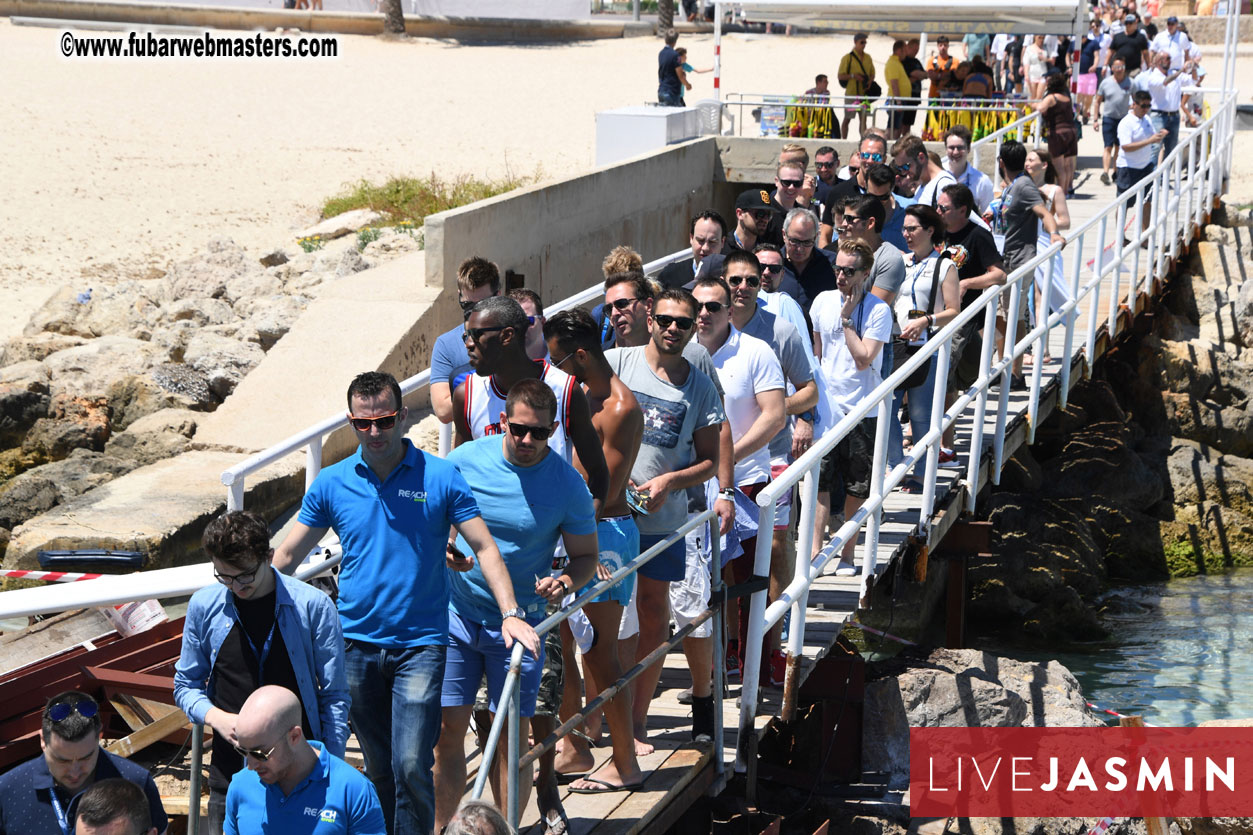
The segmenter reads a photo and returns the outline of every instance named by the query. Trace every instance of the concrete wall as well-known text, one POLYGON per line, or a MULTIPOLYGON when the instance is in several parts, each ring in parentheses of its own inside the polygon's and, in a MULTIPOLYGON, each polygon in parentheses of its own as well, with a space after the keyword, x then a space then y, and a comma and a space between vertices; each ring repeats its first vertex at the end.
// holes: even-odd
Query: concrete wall
POLYGON ((521 274, 523 285, 538 292, 545 303, 557 301, 586 288, 601 278, 600 263, 611 248, 623 243, 638 249, 646 262, 684 247, 688 240, 687 227, 691 215, 710 206, 717 152, 713 137, 673 146, 559 182, 546 183, 426 218, 426 285, 454 289, 457 264, 470 255, 486 256, 506 272, 521 274))

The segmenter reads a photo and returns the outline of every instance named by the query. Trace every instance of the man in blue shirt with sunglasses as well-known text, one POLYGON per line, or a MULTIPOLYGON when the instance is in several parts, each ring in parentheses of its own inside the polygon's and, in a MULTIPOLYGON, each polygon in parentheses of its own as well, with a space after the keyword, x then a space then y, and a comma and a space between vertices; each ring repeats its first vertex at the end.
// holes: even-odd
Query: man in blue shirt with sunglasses
POLYGON ((157 788, 151 776, 143 767, 101 749, 102 724, 97 703, 90 695, 76 691, 66 691, 50 699, 43 712, 40 739, 42 754, 15 767, 0 777, 0 835, 66 835, 72 831, 74 818, 71 805, 75 798, 96 782, 112 778, 123 778, 140 787, 147 798, 152 826, 160 833, 165 833, 168 822, 157 788))

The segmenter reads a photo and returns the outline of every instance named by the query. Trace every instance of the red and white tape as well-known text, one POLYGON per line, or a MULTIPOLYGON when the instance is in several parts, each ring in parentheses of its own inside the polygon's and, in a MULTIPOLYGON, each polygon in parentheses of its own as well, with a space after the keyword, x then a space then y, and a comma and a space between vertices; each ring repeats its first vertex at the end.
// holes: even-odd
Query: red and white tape
POLYGON ((51 571, 15 570, 0 570, 0 577, 6 577, 16 579, 39 580, 47 582, 73 582, 96 579, 107 575, 99 573, 75 573, 51 571))
POLYGON ((1088 832, 1088 835, 1102 835, 1109 827, 1114 822, 1114 818, 1110 817, 1105 817, 1088 832))
POLYGON ((861 630, 910 646, 916 646, 915 642, 888 633, 855 621, 852 625, 861 630))
MULTIPOLYGON (((1091 702, 1085 701, 1086 706, 1093 710, 1119 718, 1132 718, 1113 710, 1109 709, 1103 708, 1091 702)), ((1154 723, 1144 722, 1145 726, 1150 727, 1160 727, 1153 724, 1154 723)))

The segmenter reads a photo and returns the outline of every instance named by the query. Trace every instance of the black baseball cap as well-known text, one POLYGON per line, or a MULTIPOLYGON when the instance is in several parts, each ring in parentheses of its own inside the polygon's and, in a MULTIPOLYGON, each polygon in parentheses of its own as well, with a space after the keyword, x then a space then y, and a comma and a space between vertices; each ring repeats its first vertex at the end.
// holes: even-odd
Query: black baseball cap
POLYGON ((761 189, 750 189, 739 193, 735 203, 735 209, 747 211, 756 210, 768 210, 776 214, 779 210, 771 201, 768 191, 761 189))
POLYGON ((1166 22, 1169 24, 1178 24, 1179 20, 1177 16, 1173 16, 1168 17, 1166 22))

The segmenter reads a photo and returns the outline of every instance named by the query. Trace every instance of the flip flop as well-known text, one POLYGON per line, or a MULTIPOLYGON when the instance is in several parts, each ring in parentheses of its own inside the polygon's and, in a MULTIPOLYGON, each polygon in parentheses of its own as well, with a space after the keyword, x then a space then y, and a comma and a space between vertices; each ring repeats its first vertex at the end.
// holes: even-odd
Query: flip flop
POLYGON ((585 781, 605 787, 601 789, 585 788, 578 788, 571 786, 569 790, 573 793, 580 794, 587 794, 591 795, 598 794, 624 792, 629 792, 641 789, 643 786, 643 781, 637 783, 621 785, 615 785, 603 780, 592 777, 584 777, 585 781))
POLYGON ((569 831, 569 820, 563 806, 559 806, 554 810, 550 810, 544 816, 542 823, 542 835, 566 835, 569 831), (550 816, 555 811, 559 817, 554 821, 550 816))
POLYGON ((556 771, 555 774, 558 785, 567 785, 576 780, 584 778, 587 775, 588 771, 574 772, 566 772, 556 771))

